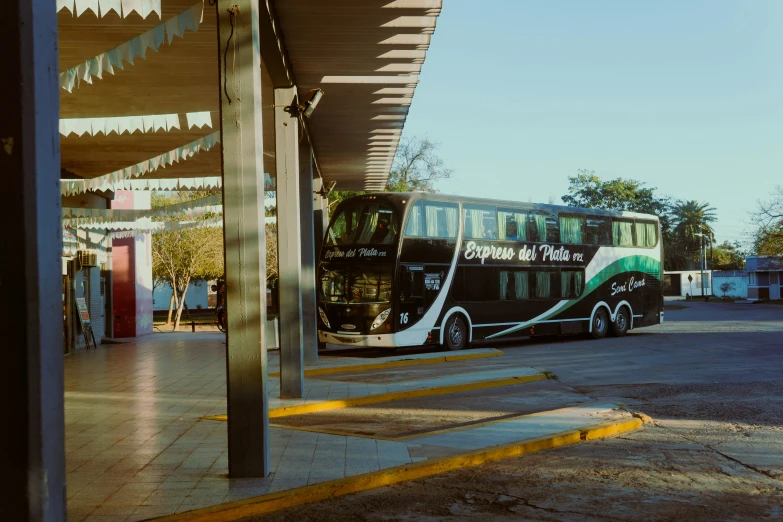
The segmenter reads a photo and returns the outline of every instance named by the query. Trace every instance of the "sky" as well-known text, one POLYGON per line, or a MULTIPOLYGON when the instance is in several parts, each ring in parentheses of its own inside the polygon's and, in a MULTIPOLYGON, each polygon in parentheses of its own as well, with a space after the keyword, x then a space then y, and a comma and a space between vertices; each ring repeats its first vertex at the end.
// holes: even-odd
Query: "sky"
POLYGON ((500 0, 494 1, 446 0, 423 67, 403 135, 426 137, 440 144, 438 153, 455 174, 435 187, 444 193, 539 202, 559 201, 578 169, 592 170, 604 180, 620 177, 642 181, 662 195, 711 203, 719 220, 714 226, 717 242, 749 239, 750 214, 775 184, 783 184, 783 0, 704 0, 641 2, 610 0, 500 0))

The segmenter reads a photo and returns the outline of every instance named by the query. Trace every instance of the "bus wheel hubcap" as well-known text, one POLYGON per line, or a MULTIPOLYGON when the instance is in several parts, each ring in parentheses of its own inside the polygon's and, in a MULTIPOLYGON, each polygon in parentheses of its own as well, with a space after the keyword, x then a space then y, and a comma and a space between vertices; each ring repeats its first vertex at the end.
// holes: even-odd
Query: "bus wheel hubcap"
POLYGON ((619 313, 616 320, 617 324, 617 326, 620 330, 624 330, 626 326, 626 319, 624 314, 623 313, 619 313))
POLYGON ((451 327, 449 333, 452 344, 456 346, 460 344, 462 339, 462 333, 457 322, 454 322, 451 327))
POLYGON ((602 318, 600 315, 596 315, 594 319, 594 329, 598 331, 602 331, 604 328, 604 323, 602 318))

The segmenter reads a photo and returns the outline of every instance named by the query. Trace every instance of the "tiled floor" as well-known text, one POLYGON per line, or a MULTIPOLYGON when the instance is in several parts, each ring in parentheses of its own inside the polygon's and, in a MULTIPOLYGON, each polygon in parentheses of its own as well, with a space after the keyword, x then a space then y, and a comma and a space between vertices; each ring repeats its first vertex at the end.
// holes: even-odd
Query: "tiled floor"
MULTIPOLYGON (((130 521, 187 511, 220 503, 392 467, 440 455, 459 448, 497 444, 485 427, 477 438, 470 430, 441 439, 392 441, 334 435, 271 427, 270 434, 272 476, 262 479, 227 479, 227 423, 200 419, 226 412, 225 347, 221 333, 179 333, 155 334, 127 344, 99 346, 98 350, 80 351, 65 358, 65 386, 67 492, 69 521, 130 521)), ((476 381, 528 374, 533 370, 516 368, 386 384, 349 383, 308 378, 308 396, 297 403, 450 383, 476 381)), ((278 379, 269 379, 270 407, 280 404, 278 379)), ((270 354, 270 371, 277 370, 276 352, 270 354)), ((337 363, 322 360, 324 365, 351 363, 343 358, 337 363)), ((563 423, 550 421, 548 428, 559 428, 563 423)), ((354 363, 367 363, 366 359, 353 359, 354 363)), ((540 425, 541 419, 526 422, 540 425)))

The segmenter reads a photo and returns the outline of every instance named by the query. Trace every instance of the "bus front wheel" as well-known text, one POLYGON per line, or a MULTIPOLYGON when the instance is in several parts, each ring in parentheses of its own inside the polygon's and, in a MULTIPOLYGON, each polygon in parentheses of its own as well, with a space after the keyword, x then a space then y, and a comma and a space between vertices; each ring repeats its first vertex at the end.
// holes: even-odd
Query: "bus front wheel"
POLYGON ((624 307, 621 307, 617 312, 614 323, 612 321, 611 327, 612 335, 617 337, 621 337, 625 335, 629 328, 630 322, 628 310, 624 307))
POLYGON ((609 317, 607 311, 603 308, 599 308, 595 313, 592 320, 592 328, 590 333, 592 338, 597 339, 604 338, 607 334, 609 326, 609 317))
POLYGON ((450 350, 455 351, 464 349, 467 345, 468 335, 467 328, 464 321, 460 316, 455 314, 447 320, 444 336, 444 345, 450 350))

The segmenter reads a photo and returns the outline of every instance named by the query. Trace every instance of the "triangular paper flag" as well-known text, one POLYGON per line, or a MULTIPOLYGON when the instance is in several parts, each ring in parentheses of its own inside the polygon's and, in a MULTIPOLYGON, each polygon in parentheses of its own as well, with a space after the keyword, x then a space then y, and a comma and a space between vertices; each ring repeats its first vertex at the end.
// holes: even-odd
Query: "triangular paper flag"
POLYGON ((114 72, 109 53, 103 53, 100 55, 101 59, 101 66, 102 70, 111 74, 114 74, 114 72))
POLYGON ((180 129, 180 122, 178 114, 170 114, 166 116, 167 122, 167 130, 169 131, 173 129, 180 129))
POLYGON ((56 7, 57 12, 58 12, 63 9, 67 9, 72 15, 74 12, 74 0, 57 0, 56 7))
POLYGON ((165 25, 162 23, 152 29, 154 37, 153 44, 153 48, 157 51, 165 39, 165 25))
POLYGON ((176 16, 171 18, 165 22, 165 27, 168 38, 168 43, 170 46, 175 35, 180 35, 179 30, 180 31, 178 23, 178 17, 176 16))
MULTIPOLYGON (((139 56, 146 60, 146 53, 147 47, 141 36, 137 36, 130 40, 130 44, 133 51, 134 56, 139 56)), ((150 33, 150 44, 152 36, 150 33)))
POLYGON ((100 0, 100 9, 102 17, 107 15, 111 11, 115 11, 118 16, 121 16, 121 0, 100 0))
POLYGON ((142 16, 142 0, 122 0, 122 8, 124 17, 128 17, 130 13, 134 11, 140 16, 142 16))
POLYGON ((99 4, 98 0, 76 0, 76 15, 81 16, 87 10, 93 11, 94 15, 98 18, 99 12, 99 4))

